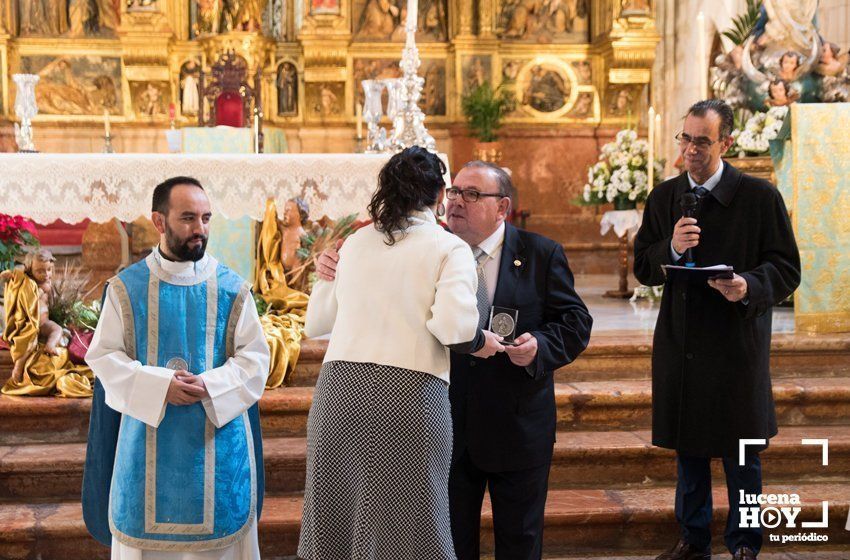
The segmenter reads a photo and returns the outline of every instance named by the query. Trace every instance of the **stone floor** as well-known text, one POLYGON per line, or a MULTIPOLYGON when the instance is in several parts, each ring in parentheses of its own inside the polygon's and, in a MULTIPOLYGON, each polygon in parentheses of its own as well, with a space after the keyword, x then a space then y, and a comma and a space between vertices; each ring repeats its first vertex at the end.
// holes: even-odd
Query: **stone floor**
MULTIPOLYGON (((594 320, 593 329, 594 333, 606 331, 636 331, 649 334, 653 332, 657 317, 660 302, 653 302, 646 300, 631 302, 626 299, 617 299, 604 297, 604 292, 617 288, 618 278, 611 275, 576 275, 575 280, 576 290, 585 302, 594 320)), ((773 317, 773 333, 790 333, 795 331, 793 317, 793 307, 774 308, 773 317)), ((639 283, 630 274, 629 289, 633 289, 639 283)))

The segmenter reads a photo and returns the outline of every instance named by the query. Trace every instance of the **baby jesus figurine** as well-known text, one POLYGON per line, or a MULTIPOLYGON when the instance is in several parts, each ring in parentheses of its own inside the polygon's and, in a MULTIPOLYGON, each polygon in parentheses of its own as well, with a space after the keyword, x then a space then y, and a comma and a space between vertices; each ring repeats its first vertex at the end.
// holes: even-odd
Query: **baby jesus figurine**
POLYGON ((281 252, 281 261, 286 272, 290 272, 303 262, 296 253, 301 246, 301 239, 306 233, 304 227, 307 221, 309 213, 309 207, 302 198, 294 198, 287 201, 283 213, 283 218, 279 223, 279 229, 282 233, 281 252))
MULTIPOLYGON (((27 361, 36 349, 39 341, 44 342, 44 353, 54 356, 58 354, 58 349, 63 333, 61 326, 49 319, 49 307, 55 263, 55 259, 51 252, 44 248, 27 254, 24 270, 7 270, 0 273, 0 277, 7 282, 7 289, 17 289, 16 297, 19 301, 10 311, 17 311, 14 317, 7 317, 7 326, 4 335, 12 346, 14 363, 12 371, 12 380, 18 383, 22 381, 27 361), (27 342, 25 341, 30 330, 37 330, 37 335, 27 342), (31 298, 25 292, 36 295, 34 305, 25 305, 31 298), (22 351, 13 347, 20 341, 25 343, 26 348, 22 351), (35 312, 33 317, 26 311, 35 312), (34 319, 36 324, 27 324, 32 323, 34 319)), ((11 300, 7 295, 7 306, 11 300)))

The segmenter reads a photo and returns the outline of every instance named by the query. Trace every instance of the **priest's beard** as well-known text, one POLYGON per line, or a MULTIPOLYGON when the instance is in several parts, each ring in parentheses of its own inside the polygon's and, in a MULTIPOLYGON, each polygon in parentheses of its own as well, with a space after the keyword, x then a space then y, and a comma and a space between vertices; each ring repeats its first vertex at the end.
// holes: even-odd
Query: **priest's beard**
POLYGON ((180 261, 191 261, 196 262, 200 260, 204 257, 205 251, 207 245, 208 237, 204 235, 193 235, 188 238, 181 238, 165 223, 166 244, 169 252, 173 255, 180 261), (190 245, 194 240, 201 240, 201 244, 197 245, 190 245))

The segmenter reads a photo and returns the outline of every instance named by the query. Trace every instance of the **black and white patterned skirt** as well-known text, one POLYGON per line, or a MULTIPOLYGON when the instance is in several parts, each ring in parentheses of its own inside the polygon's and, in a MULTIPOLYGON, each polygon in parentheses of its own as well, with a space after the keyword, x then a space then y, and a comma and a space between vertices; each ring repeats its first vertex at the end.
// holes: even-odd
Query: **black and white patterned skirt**
POLYGON ((323 365, 317 384, 308 421, 306 487, 298 556, 306 560, 455 560, 449 520, 448 483, 452 446, 452 427, 447 383, 426 373, 367 363, 335 361, 323 365))

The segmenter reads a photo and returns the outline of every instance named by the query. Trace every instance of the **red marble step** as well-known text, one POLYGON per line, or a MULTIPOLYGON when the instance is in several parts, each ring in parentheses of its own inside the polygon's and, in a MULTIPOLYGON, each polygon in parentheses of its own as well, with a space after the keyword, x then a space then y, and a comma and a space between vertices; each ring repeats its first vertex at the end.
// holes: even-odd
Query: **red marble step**
MULTIPOLYGON (((587 489, 550 491, 546 508, 544 550, 547 554, 619 555, 626 551, 646 554, 668 548, 677 532, 673 510, 674 492, 672 488, 639 488, 618 490, 587 489)), ((79 501, 35 504, 0 504, 0 558, 23 559, 108 558, 108 551, 88 537, 82 519, 79 501)), ((845 484, 805 484, 767 487, 765 493, 798 493, 804 506, 798 521, 815 521, 821 518, 821 500, 829 500, 829 529, 813 530, 828 535, 830 547, 850 546, 850 533, 844 529, 850 497, 850 486, 845 484)), ((279 496, 266 498, 260 526, 261 549, 264 559, 295 555, 301 516, 301 498, 297 496, 279 496)), ((728 509, 724 488, 715 488, 714 534, 720 536, 728 509)), ((484 500, 482 529, 482 548, 485 553, 492 552, 492 515, 489 502, 484 500)), ((796 550, 810 551, 814 545, 779 546, 766 542, 765 552, 796 550)), ((722 547, 717 543, 717 553, 722 547)))
MULTIPOLYGON (((556 400, 559 430, 616 430, 645 428, 651 425, 651 385, 649 380, 619 380, 566 383, 556 383, 556 400)), ((0 433, 0 445, 23 443, 85 441, 90 399, 65 399, 50 397, 16 397, 0 396, 0 424, 6 428, 0 433)), ((850 424, 850 378, 826 378, 779 379, 774 381, 774 394, 779 424, 789 426, 850 424)), ((307 417, 314 389, 307 387, 285 387, 266 392, 260 403, 264 433, 268 436, 301 436, 305 434, 307 417)))
MULTIPOLYGON (((675 480, 676 472, 673 451, 652 447, 650 431, 612 431, 608 432, 561 432, 557 435, 550 477, 550 489, 621 487, 625 485, 671 484, 675 480)), ((13 500, 50 499, 55 500, 79 498, 85 452, 85 443, 67 444, 37 444, 0 447, 0 497, 13 500)), ((850 481, 850 430, 845 426, 784 427, 763 456, 765 481, 773 483, 812 480, 850 481), (801 445, 802 438, 829 439, 829 466, 821 466, 821 447, 801 445)), ((306 440, 302 438, 266 437, 264 447, 267 493, 274 494, 303 491, 306 469, 306 440)), ((713 464, 716 480, 723 480, 722 467, 718 460, 713 464)))

